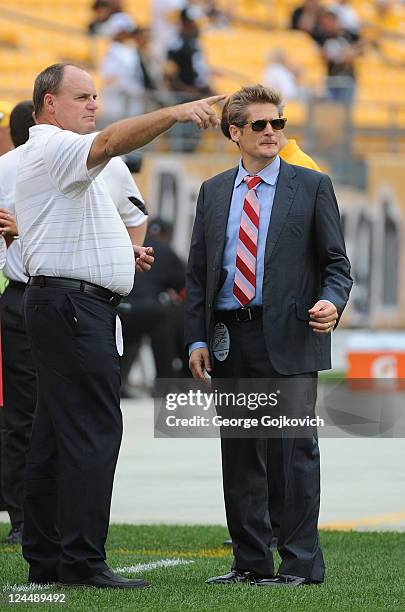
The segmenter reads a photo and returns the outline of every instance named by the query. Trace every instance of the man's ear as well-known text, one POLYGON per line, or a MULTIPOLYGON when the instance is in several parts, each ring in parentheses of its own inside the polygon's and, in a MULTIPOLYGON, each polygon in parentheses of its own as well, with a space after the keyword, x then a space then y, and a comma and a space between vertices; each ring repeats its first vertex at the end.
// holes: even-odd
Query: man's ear
POLYGON ((43 105, 48 111, 53 112, 54 112, 55 108, 54 107, 54 95, 50 93, 46 93, 44 96, 44 103, 43 105))
POLYGON ((240 128, 236 126, 231 124, 229 127, 229 133, 232 141, 238 144, 239 142, 241 132, 240 128))

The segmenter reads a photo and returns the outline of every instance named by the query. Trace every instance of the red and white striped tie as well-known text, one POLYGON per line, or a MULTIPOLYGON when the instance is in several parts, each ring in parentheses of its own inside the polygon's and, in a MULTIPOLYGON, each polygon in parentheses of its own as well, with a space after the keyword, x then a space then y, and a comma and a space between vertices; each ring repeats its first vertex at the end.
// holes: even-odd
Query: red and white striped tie
POLYGON ((256 188, 262 180, 259 176, 247 176, 244 178, 248 188, 248 192, 245 198, 242 213, 237 245, 235 278, 233 288, 233 294, 244 308, 255 296, 256 290, 256 265, 259 223, 259 202, 257 197, 256 188))

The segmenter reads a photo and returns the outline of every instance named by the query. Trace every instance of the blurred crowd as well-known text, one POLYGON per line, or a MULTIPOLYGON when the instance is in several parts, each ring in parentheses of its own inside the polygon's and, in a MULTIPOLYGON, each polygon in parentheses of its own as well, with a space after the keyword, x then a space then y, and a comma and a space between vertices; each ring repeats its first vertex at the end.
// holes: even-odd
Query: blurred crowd
MULTIPOLYGON (((228 9, 219 8, 215 0, 151 0, 151 21, 148 27, 141 26, 127 13, 121 0, 95 0, 92 6, 94 18, 89 27, 89 34, 107 37, 109 45, 99 69, 102 82, 102 97, 106 123, 126 115, 133 115, 167 104, 188 100, 213 93, 213 76, 219 73, 218 67, 209 66, 200 38, 200 31, 209 28, 225 28, 239 23, 230 3, 228 9)), ((364 45, 373 41, 369 23, 363 23, 349 0, 333 0, 329 3, 318 0, 306 0, 291 13, 289 28, 307 33, 315 42, 325 66, 326 80, 323 95, 335 102, 352 104, 356 89, 356 59, 363 53, 364 45), (368 28, 367 42, 362 36, 363 28, 368 28)), ((291 49, 274 48, 271 44, 272 22, 259 24, 252 19, 251 25, 269 29, 269 46, 273 50, 269 53, 266 70, 261 77, 263 83, 280 90, 286 101, 305 98, 307 93, 302 84, 302 69, 292 58, 291 49)), ((376 29, 388 30, 392 27, 393 5, 392 0, 376 0, 373 4, 373 23, 376 29)), ((189 150, 193 150, 195 144, 190 133, 189 150)), ((175 147, 180 134, 174 134, 172 146, 175 147)))
POLYGON ((153 0, 152 5, 153 18, 150 27, 141 27, 124 10, 121 2, 117 0, 96 0, 93 5, 94 19, 89 25, 89 34, 104 36, 110 39, 110 43, 100 68, 103 87, 102 95, 104 111, 108 116, 106 122, 127 115, 139 114, 156 106, 168 103, 195 99, 211 93, 211 73, 203 53, 199 38, 200 34, 199 21, 204 16, 215 22, 221 19, 221 13, 216 10, 213 2, 185 2, 181 0, 153 0))

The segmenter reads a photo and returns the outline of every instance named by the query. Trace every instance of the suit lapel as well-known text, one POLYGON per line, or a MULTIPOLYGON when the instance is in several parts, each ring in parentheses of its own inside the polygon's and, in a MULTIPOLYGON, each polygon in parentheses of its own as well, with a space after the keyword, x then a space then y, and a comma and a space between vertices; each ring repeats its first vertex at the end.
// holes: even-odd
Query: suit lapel
POLYGON ((269 262, 285 222, 293 201, 298 185, 295 179, 296 175, 294 168, 281 160, 279 175, 271 215, 265 250, 265 269, 269 262))
POLYGON ((214 229, 216 238, 215 242, 216 246, 215 259, 215 263, 219 266, 221 264, 225 241, 227 224, 232 197, 234 184, 238 168, 232 168, 224 178, 221 187, 217 190, 215 205, 215 227, 214 229))

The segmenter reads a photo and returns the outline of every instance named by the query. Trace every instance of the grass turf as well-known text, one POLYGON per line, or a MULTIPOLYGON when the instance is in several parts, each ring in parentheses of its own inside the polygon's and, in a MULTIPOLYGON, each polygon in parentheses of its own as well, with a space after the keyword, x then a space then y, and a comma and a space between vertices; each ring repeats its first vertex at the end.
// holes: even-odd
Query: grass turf
MULTIPOLYGON (((211 611, 253 612, 258 611, 315 612, 379 612, 386 611, 405 612, 405 533, 351 532, 321 532, 321 538, 327 569, 327 580, 322 586, 314 585, 288 589, 256 588, 247 585, 211 586, 204 583, 207 577, 227 572, 231 563, 230 550, 220 546, 227 533, 223 527, 209 526, 151 526, 111 525, 107 546, 107 561, 112 568, 131 566, 166 559, 182 559, 193 563, 139 572, 153 583, 150 589, 130 591, 83 589, 59 589, 52 587, 49 592, 66 592, 67 603, 60 606, 63 610, 87 611, 94 610, 154 612, 211 611)), ((0 545, 0 579, 1 589, 7 584, 22 584, 26 581, 27 567, 18 547, 0 545)), ((55 605, 40 604, 39 610, 54 612, 55 605)), ((0 523, 0 540, 7 534, 7 525, 0 523)), ((23 610, 38 610, 38 605, 24 604, 23 610)))

